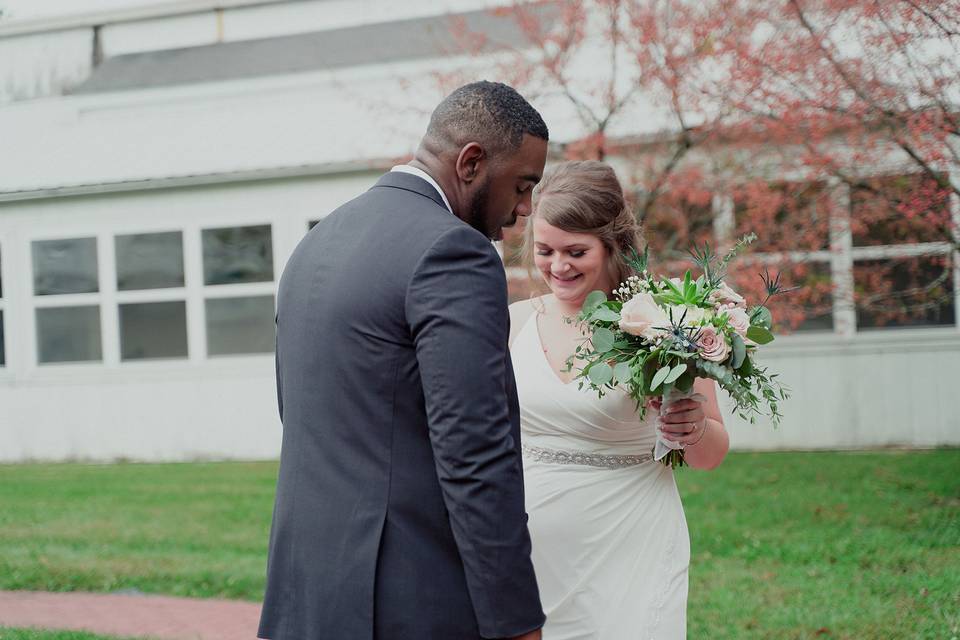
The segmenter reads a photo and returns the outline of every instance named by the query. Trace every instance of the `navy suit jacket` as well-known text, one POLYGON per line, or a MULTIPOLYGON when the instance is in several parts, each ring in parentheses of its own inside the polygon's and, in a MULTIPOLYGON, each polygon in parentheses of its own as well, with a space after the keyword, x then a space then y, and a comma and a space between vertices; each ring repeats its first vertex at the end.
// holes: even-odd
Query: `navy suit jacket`
POLYGON ((383 176, 372 189, 333 212, 301 240, 283 271, 278 294, 276 368, 283 441, 267 568, 268 580, 258 636, 278 640, 426 639, 449 640, 510 637, 538 628, 545 622, 531 561, 524 500, 517 395, 507 344, 509 324, 505 275, 499 257, 487 238, 447 211, 438 192, 420 177, 393 171, 383 176))

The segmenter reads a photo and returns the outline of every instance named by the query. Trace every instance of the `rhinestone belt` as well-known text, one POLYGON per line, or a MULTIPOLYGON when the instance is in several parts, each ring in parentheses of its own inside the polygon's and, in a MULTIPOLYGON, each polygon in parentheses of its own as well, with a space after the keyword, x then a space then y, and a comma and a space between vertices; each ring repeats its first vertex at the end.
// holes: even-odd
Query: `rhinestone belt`
POLYGON ((540 462, 581 465, 610 469, 618 469, 637 465, 651 461, 653 458, 652 454, 632 455, 607 455, 582 452, 569 452, 540 448, 522 444, 522 453, 527 457, 540 462))

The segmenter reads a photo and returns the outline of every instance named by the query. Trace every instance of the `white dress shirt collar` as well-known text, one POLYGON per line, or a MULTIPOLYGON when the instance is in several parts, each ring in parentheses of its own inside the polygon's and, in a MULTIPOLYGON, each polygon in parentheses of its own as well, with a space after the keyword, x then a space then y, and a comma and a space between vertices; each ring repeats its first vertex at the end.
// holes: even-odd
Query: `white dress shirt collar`
POLYGON ((445 194, 437 182, 426 172, 416 167, 409 165, 403 164, 392 167, 391 171, 394 171, 406 173, 419 177, 427 182, 439 193, 447 209, 453 214, 453 210, 445 194))

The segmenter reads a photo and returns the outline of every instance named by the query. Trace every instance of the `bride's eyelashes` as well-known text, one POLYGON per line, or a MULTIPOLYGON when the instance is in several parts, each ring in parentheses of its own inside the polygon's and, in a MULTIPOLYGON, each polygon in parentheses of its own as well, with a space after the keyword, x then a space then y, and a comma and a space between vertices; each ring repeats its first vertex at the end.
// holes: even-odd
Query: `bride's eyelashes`
MULTIPOLYGON (((572 251, 568 251, 568 255, 573 258, 580 258, 584 256, 587 252, 586 250, 576 250, 572 251)), ((536 253, 541 256, 548 256, 552 254, 554 250, 540 249, 536 253)))

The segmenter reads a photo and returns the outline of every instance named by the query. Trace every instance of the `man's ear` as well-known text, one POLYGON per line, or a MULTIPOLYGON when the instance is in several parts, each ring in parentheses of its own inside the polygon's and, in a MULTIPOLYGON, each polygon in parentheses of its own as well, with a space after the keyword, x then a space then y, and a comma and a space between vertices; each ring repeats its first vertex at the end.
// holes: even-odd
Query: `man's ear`
POLYGON ((469 183, 477 179, 481 174, 484 168, 487 158, 486 152, 481 145, 475 142, 470 142, 461 149, 456 162, 456 170, 459 178, 462 182, 469 183))

